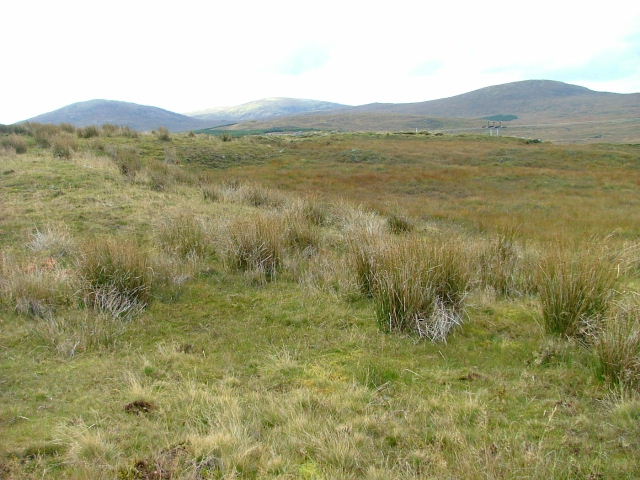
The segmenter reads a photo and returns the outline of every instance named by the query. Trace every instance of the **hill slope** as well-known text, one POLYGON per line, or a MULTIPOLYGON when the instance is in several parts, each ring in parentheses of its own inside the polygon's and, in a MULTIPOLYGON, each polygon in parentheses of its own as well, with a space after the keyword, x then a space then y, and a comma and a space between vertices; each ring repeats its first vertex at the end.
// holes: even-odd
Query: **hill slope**
POLYGON ((127 102, 98 99, 75 103, 47 113, 28 119, 29 122, 50 123, 54 124, 63 123, 70 123, 76 126, 98 125, 108 123, 127 126, 142 131, 151 130, 162 126, 174 131, 183 131, 211 126, 212 122, 196 119, 160 108, 127 102))
POLYGON ((282 117, 261 122, 250 122, 233 126, 237 129, 263 129, 287 126, 332 130, 397 130, 418 128, 431 130, 481 132, 484 117, 496 115, 511 115, 517 118, 508 124, 518 136, 532 136, 559 141, 595 141, 628 142, 640 141, 640 135, 636 127, 640 116, 640 94, 623 94, 593 91, 583 87, 550 80, 529 80, 488 87, 448 98, 415 103, 393 104, 376 103, 326 112, 282 117))
POLYGON ((212 120, 218 123, 227 123, 262 119, 307 113, 338 110, 349 107, 343 104, 307 99, 303 99, 276 97, 272 97, 254 101, 235 106, 214 108, 191 113, 191 117, 207 120, 212 120))
POLYGON ((547 111, 549 106, 562 104, 568 99, 577 99, 581 102, 588 102, 595 96, 615 96, 620 94, 595 92, 584 87, 548 80, 528 80, 486 87, 452 97, 422 102, 399 104, 384 104, 376 103, 355 107, 354 110, 368 112, 379 112, 427 115, 431 116, 448 118, 453 117, 470 118, 509 113, 518 115, 527 114, 540 110, 541 105, 547 111))

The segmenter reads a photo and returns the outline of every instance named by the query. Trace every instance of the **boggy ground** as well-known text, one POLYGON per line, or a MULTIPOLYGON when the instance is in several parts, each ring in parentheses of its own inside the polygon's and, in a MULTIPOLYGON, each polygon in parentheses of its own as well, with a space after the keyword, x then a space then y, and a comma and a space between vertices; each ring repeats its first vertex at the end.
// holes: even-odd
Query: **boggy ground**
MULTIPOLYGON (((518 240, 535 252, 559 235, 573 242, 606 241, 612 250, 632 252, 638 233, 638 147, 605 145, 588 147, 527 144, 517 139, 358 135, 234 139, 228 142, 201 137, 175 136, 168 141, 144 134, 138 138, 106 137, 79 140, 70 158, 55 158, 49 150, 31 145, 24 155, 7 150, 0 157, 0 242, 5 286, 0 314, 0 470, 2 478, 153 479, 248 478, 354 479, 423 478, 633 478, 640 475, 640 400, 632 387, 608 383, 600 372, 596 352, 584 341, 546 332, 536 291, 524 289, 501 296, 476 270, 466 298, 465 322, 443 342, 433 343, 409 333, 385 333, 377 327, 375 301, 358 291, 348 258, 348 240, 363 231, 391 238, 387 216, 398 214, 414 228, 408 235, 444 237, 479 245, 506 227, 517 229, 518 240), (145 254, 155 282, 142 302, 121 316, 87 301, 83 253, 109 238, 135 242, 145 254), (244 219, 285 218, 282 229, 298 214, 300 194, 312 194, 320 213, 285 247, 272 277, 268 261, 247 270, 234 263, 233 240, 244 219), (124 173, 109 145, 136 145, 142 164, 135 175, 124 173), (55 287, 26 289, 34 297, 29 304, 16 286, 23 278, 30 287, 40 279, 55 287), (182 235, 177 240, 170 225, 182 223, 182 235), (249 180, 276 187, 279 191, 248 185, 249 180)), ((631 291, 637 283, 634 255, 627 255, 617 288, 631 291)))

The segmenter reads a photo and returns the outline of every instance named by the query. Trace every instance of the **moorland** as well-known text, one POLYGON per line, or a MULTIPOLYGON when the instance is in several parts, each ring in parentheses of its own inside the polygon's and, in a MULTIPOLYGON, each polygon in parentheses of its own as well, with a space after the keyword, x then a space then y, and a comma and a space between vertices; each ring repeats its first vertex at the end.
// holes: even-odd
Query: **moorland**
POLYGON ((2 128, 0 145, 0 477, 8 479, 204 479, 208 478, 393 479, 634 478, 640 475, 640 307, 638 301, 640 270, 640 146, 631 144, 560 145, 523 138, 433 134, 425 131, 398 133, 306 133, 295 135, 176 134, 162 128, 147 134, 124 127, 26 124, 2 128))

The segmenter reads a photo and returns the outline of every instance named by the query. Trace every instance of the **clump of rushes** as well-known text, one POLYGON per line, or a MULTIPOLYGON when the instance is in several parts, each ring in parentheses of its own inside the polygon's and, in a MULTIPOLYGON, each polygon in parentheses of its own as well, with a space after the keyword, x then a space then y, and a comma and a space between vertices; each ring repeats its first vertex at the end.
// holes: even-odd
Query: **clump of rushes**
POLYGON ((88 138, 98 137, 100 134, 100 132, 97 126, 89 126, 82 128, 78 128, 76 132, 78 136, 78 137, 87 139, 88 138))
POLYGON ((51 142, 51 149, 54 156, 60 158, 67 159, 71 158, 73 152, 77 147, 77 143, 75 139, 72 135, 68 134, 60 134, 52 137, 51 142))
POLYGON ((208 255, 211 250, 211 243, 201 222, 192 215, 183 214, 176 217, 170 218, 159 226, 157 233, 158 243, 165 252, 175 255, 183 259, 196 258, 202 258, 208 255))
POLYGON ((413 226, 410 221, 403 216, 395 214, 393 214, 389 216, 388 215, 386 224, 389 232, 393 234, 400 234, 412 231, 413 230, 413 226))
POLYGON ((146 164, 145 172, 148 179, 148 183, 151 188, 156 191, 164 191, 176 181, 169 167, 164 163, 157 160, 151 160, 146 164))
POLYGON ((640 300, 636 297, 620 303, 605 318, 595 341, 595 348, 598 358, 600 370, 604 377, 614 384, 620 384, 634 388, 640 388, 640 300))
POLYGON ((542 307, 542 317, 547 332, 565 336, 586 337, 597 327, 608 310, 616 282, 616 270, 601 249, 573 248, 550 246, 548 255, 542 260, 536 281, 542 307))
POLYGON ((293 249, 310 252, 316 250, 320 243, 320 234, 317 227, 307 222, 301 218, 290 217, 286 222, 285 238, 288 246, 293 249))
POLYGON ((383 242, 381 237, 374 235, 362 233, 348 237, 348 262, 355 275, 355 280, 358 290, 364 295, 368 297, 372 297, 374 290, 374 283, 376 276, 376 268, 381 259, 381 251, 383 247, 383 242))
POLYGON ((60 129, 57 125, 47 124, 29 123, 28 128, 37 145, 44 148, 47 148, 51 146, 51 138, 56 135, 60 133, 60 129))
POLYGON ((153 277, 150 260, 147 252, 134 242, 121 239, 110 238, 90 241, 84 245, 78 260, 78 269, 81 280, 85 303, 97 309, 112 312, 116 317, 134 311, 138 311, 146 306, 151 299, 151 293, 153 277))
POLYGON ((205 183, 200 186, 204 201, 205 200, 211 202, 215 202, 220 200, 220 192, 217 186, 210 183, 205 183))
POLYGON ((35 229, 31 236, 27 246, 32 252, 45 253, 51 257, 60 258, 69 256, 73 252, 75 245, 73 238, 72 238, 66 225, 57 225, 51 224, 43 227, 35 229))
POLYGON ((283 205, 284 201, 281 195, 277 192, 258 185, 246 185, 244 186, 240 186, 239 191, 243 203, 255 207, 277 207, 283 205))
POLYGON ((131 180, 133 180, 138 172, 142 169, 142 163, 138 151, 134 148, 123 146, 121 147, 112 145, 108 145, 105 149, 107 153, 118 168, 121 174, 131 180))
POLYGON ((58 125, 61 131, 72 134, 76 132, 76 127, 73 125, 69 123, 62 123, 58 125))
POLYGON ((74 293, 73 279, 67 271, 56 268, 55 262, 40 265, 32 264, 24 266, 4 267, 0 273, 0 300, 14 306, 17 313, 31 317, 48 318, 54 313, 58 306, 69 305, 72 301, 74 293))
POLYGON ((505 229, 485 242, 479 242, 479 274, 481 284, 492 289, 498 296, 507 297, 514 297, 530 293, 534 288, 531 279, 532 261, 530 252, 526 250, 524 245, 520 244, 517 237, 517 229, 505 229))
POLYGON ((171 136, 169 130, 165 127, 159 127, 155 132, 156 135, 159 140, 164 141, 169 141, 171 140, 171 136))
POLYGON ((376 264, 373 282, 373 295, 379 327, 384 331, 414 333, 421 337, 434 341, 445 341, 452 330, 462 322, 464 311, 464 303, 471 279, 471 270, 468 264, 468 258, 461 241, 453 240, 408 238, 387 244, 381 253, 376 264))
POLYGON ((314 226, 324 226, 330 223, 330 215, 328 206, 320 200, 313 198, 304 198, 300 199, 292 199, 288 207, 290 214, 296 215, 314 226))
POLYGON ((24 137, 20 135, 15 134, 11 134, 1 139, 1 144, 3 147, 10 148, 14 149, 17 154, 26 153, 27 149, 27 143, 24 137))
POLYGON ((226 249, 226 262, 231 269, 256 273, 264 280, 269 281, 274 279, 282 268, 285 246, 283 225, 279 218, 271 215, 259 214, 249 218, 237 220, 229 224, 226 249))

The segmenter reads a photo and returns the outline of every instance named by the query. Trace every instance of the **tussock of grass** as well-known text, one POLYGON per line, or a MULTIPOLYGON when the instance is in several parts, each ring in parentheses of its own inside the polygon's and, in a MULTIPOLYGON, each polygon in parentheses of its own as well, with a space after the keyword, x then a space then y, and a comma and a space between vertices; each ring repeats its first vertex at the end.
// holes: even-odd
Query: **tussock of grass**
POLYGON ((13 149, 17 154, 21 154, 26 153, 27 149, 27 143, 25 138, 21 135, 11 134, 6 137, 2 137, 0 140, 0 146, 13 149))
POLYGON ((156 236, 159 244, 164 251, 183 259, 196 258, 203 258, 212 253, 212 244, 201 221, 189 214, 183 214, 166 219, 158 228, 156 236))
POLYGON ((97 126, 91 126, 87 126, 83 128, 79 128, 77 129, 77 133, 78 137, 86 139, 90 138, 97 137, 101 134, 97 126))
POLYGON ((119 315, 142 308, 151 300, 151 294, 153 278, 150 259, 146 251, 133 242, 128 240, 111 238, 113 239, 94 240, 85 243, 78 261, 78 268, 86 303, 95 308, 119 315))
POLYGON ((156 191, 163 191, 175 183, 176 179, 168 165, 157 160, 153 160, 148 162, 143 169, 149 186, 156 191))
POLYGON ((360 292, 367 297, 372 297, 374 290, 374 283, 377 271, 376 269, 381 259, 381 253, 384 246, 383 237, 366 234, 354 235, 347 239, 348 251, 348 262, 355 275, 355 282, 360 292))
POLYGON ((386 225, 389 232, 393 234, 400 234, 412 231, 414 227, 410 221, 406 218, 397 214, 393 214, 387 217, 386 225))
POLYGON ((108 123, 102 125, 100 131, 101 129, 101 135, 107 137, 113 137, 117 135, 119 131, 119 127, 117 125, 108 123))
POLYGON ((127 126, 120 126, 112 124, 103 124, 99 130, 99 134, 104 137, 115 137, 134 138, 138 138, 138 134, 139 133, 127 126))
POLYGON ((256 184, 252 184, 248 185, 241 185, 237 191, 242 202, 250 206, 257 207, 262 207, 273 208, 281 206, 284 204, 284 198, 279 192, 262 187, 256 184))
POLYGON ((352 235, 358 235, 362 233, 369 235, 382 235, 385 231, 385 219, 374 212, 366 210, 362 208, 354 206, 345 202, 337 202, 332 206, 338 219, 338 226, 344 233, 347 238, 352 235))
POLYGON ((225 258, 226 263, 231 269, 248 272, 256 272, 261 279, 268 280, 273 280, 281 269, 285 252, 285 242, 283 225, 279 218, 273 215, 261 214, 256 214, 248 218, 235 220, 229 226, 227 232, 225 258))
POLYGON ((115 475, 114 467, 120 453, 115 445, 104 437, 104 435, 96 425, 86 425, 83 421, 79 420, 59 427, 56 433, 56 443, 63 445, 66 449, 64 458, 66 463, 74 467, 75 473, 86 478, 90 477, 92 471, 110 472, 115 475))
POLYGON ((55 125, 46 124, 30 123, 27 127, 31 135, 34 139, 37 145, 44 148, 49 148, 51 145, 51 141, 52 137, 62 132, 59 127, 55 125))
POLYGON ((471 277, 471 270, 468 263, 468 257, 459 239, 412 239, 388 243, 383 250, 373 270, 373 295, 378 323, 382 331, 415 333, 432 341, 445 341, 450 332, 461 323, 464 310, 464 300, 469 288, 471 277))
POLYGON ((75 137, 69 134, 60 134, 51 138, 51 149, 54 157, 66 159, 70 159, 73 153, 77 148, 77 143, 75 137))
POLYGON ((69 256, 75 251, 75 242, 71 236, 68 229, 65 225, 48 224, 42 228, 38 228, 30 235, 30 239, 26 246, 32 251, 45 254, 52 257, 60 258, 69 256))
POLYGON ((318 249, 320 242, 320 234, 316 228, 304 222, 295 222, 286 224, 285 241, 288 246, 293 249, 307 252, 307 254, 311 254, 318 249))
POLYGON ((118 168, 121 174, 131 180, 135 178, 136 174, 141 170, 143 166, 138 150, 134 147, 126 146, 106 145, 105 150, 118 168))
POLYGON ((319 248, 321 240, 321 233, 319 227, 309 221, 302 211, 295 209, 287 209, 280 214, 285 230, 284 234, 285 238, 285 242, 290 249, 301 251, 305 251, 310 254, 319 248))
POLYGON ((158 139, 162 141, 171 141, 171 135, 169 131, 166 127, 160 127, 154 132, 158 139))
POLYGON ((535 268, 535 263, 532 257, 534 253, 518 240, 517 231, 512 228, 501 232, 484 242, 480 238, 475 242, 478 247, 479 277, 481 285, 488 287, 501 297, 516 297, 532 293, 535 288, 534 276, 535 268))
POLYGON ((613 295, 616 282, 616 268, 606 260, 605 252, 600 249, 590 249, 584 246, 571 249, 560 246, 550 246, 547 254, 541 263, 536 281, 542 307, 542 316, 546 330, 550 333, 567 336, 586 336, 593 332, 606 313, 613 295))
POLYGON ((312 225, 320 227, 330 224, 331 214, 329 206, 325 203, 317 199, 311 198, 299 198, 297 199, 291 199, 287 207, 289 214, 303 219, 312 225))
POLYGON ((164 162, 169 165, 175 165, 180 163, 180 162, 176 149, 172 147, 167 146, 164 150, 164 162))
POLYGON ((205 183, 200 186, 204 201, 215 202, 221 199, 219 188, 215 185, 209 183, 205 183))
POLYGON ((35 317, 50 317, 55 311, 57 307, 72 304, 75 288, 73 275, 68 271, 60 268, 54 259, 50 258, 41 263, 30 263, 25 265, 15 264, 3 255, 0 259, 0 296, 3 302, 14 308, 19 314, 35 317))
POLYGON ((351 277, 349 270, 344 268, 345 259, 332 250, 319 250, 317 254, 310 256, 304 255, 294 256, 290 256, 287 265, 287 270, 291 272, 299 284, 307 288, 311 291, 335 294, 342 294, 348 297, 357 298, 362 294, 355 285, 351 277))
POLYGON ((595 350, 598 357, 600 370, 609 381, 615 384, 620 384, 634 388, 640 388, 640 302, 638 297, 619 303, 605 319, 595 341, 595 350))

